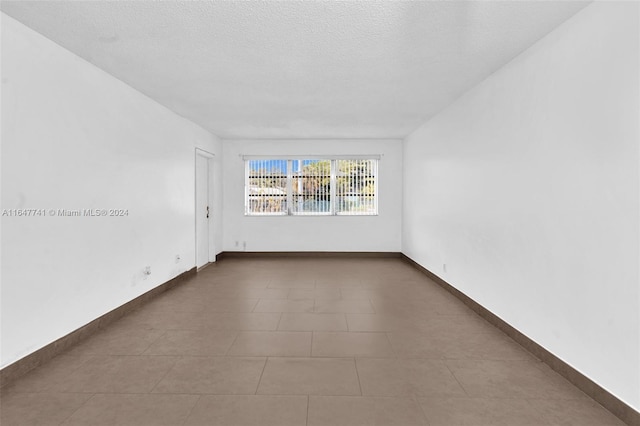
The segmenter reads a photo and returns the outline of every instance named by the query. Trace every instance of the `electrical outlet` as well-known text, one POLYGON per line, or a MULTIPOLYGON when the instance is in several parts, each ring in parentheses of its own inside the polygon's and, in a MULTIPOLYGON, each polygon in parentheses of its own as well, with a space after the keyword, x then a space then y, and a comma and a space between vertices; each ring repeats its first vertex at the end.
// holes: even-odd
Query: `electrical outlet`
POLYGON ((151 268, 150 266, 146 266, 144 270, 144 275, 148 275, 147 276, 151 274, 151 268))
POLYGON ((247 245, 246 241, 243 241, 243 250, 246 251, 246 245, 247 245))

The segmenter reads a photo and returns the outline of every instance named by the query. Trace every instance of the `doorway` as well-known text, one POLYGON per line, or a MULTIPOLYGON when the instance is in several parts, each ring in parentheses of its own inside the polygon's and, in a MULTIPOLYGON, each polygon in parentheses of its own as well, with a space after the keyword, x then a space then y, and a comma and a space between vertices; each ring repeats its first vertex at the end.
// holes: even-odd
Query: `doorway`
POLYGON ((195 157, 195 213, 196 268, 200 269, 215 261, 214 232, 213 197, 213 154, 207 152, 196 148, 195 157))

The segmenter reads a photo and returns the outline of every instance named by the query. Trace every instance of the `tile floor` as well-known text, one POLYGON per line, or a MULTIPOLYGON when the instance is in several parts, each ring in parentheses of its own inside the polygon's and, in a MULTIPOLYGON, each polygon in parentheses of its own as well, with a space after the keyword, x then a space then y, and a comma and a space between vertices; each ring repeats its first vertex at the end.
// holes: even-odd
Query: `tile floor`
POLYGON ((203 270, 196 277, 161 296, 2 390, 0 425, 257 425, 261 426, 454 425, 560 425, 599 426, 624 424, 412 267, 398 259, 299 259, 226 259, 203 270))

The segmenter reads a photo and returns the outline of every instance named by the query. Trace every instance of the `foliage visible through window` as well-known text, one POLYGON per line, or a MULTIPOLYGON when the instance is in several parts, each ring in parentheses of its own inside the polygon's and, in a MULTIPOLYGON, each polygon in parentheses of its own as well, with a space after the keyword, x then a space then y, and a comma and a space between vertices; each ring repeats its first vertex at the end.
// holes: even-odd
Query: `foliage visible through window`
POLYGON ((373 159, 269 159, 267 160, 246 160, 246 214, 251 215, 377 215, 377 160, 373 159))
POLYGON ((259 214, 287 214, 287 160, 249 160, 247 213, 259 214))
POLYGON ((377 214, 376 185, 377 160, 337 160, 336 192, 337 200, 336 210, 338 214, 377 214))

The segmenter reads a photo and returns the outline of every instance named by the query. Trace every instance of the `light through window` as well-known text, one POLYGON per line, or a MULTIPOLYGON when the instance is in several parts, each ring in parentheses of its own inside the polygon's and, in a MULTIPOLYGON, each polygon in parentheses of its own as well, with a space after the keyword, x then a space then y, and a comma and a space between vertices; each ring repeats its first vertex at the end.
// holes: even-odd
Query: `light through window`
POLYGON ((292 213, 297 214, 331 214, 331 160, 292 160, 292 195, 293 199, 292 208, 292 213))
POLYGON ((270 214, 274 215, 283 214, 287 214, 288 205, 287 200, 287 160, 249 160, 247 191, 248 196, 247 203, 247 211, 253 214, 270 214))
POLYGON ((377 160, 337 160, 336 189, 336 214, 364 215, 377 213, 377 199, 376 195, 377 181, 377 160))
POLYGON ((378 159, 279 159, 246 159, 245 214, 251 215, 378 215, 377 179, 378 159))

